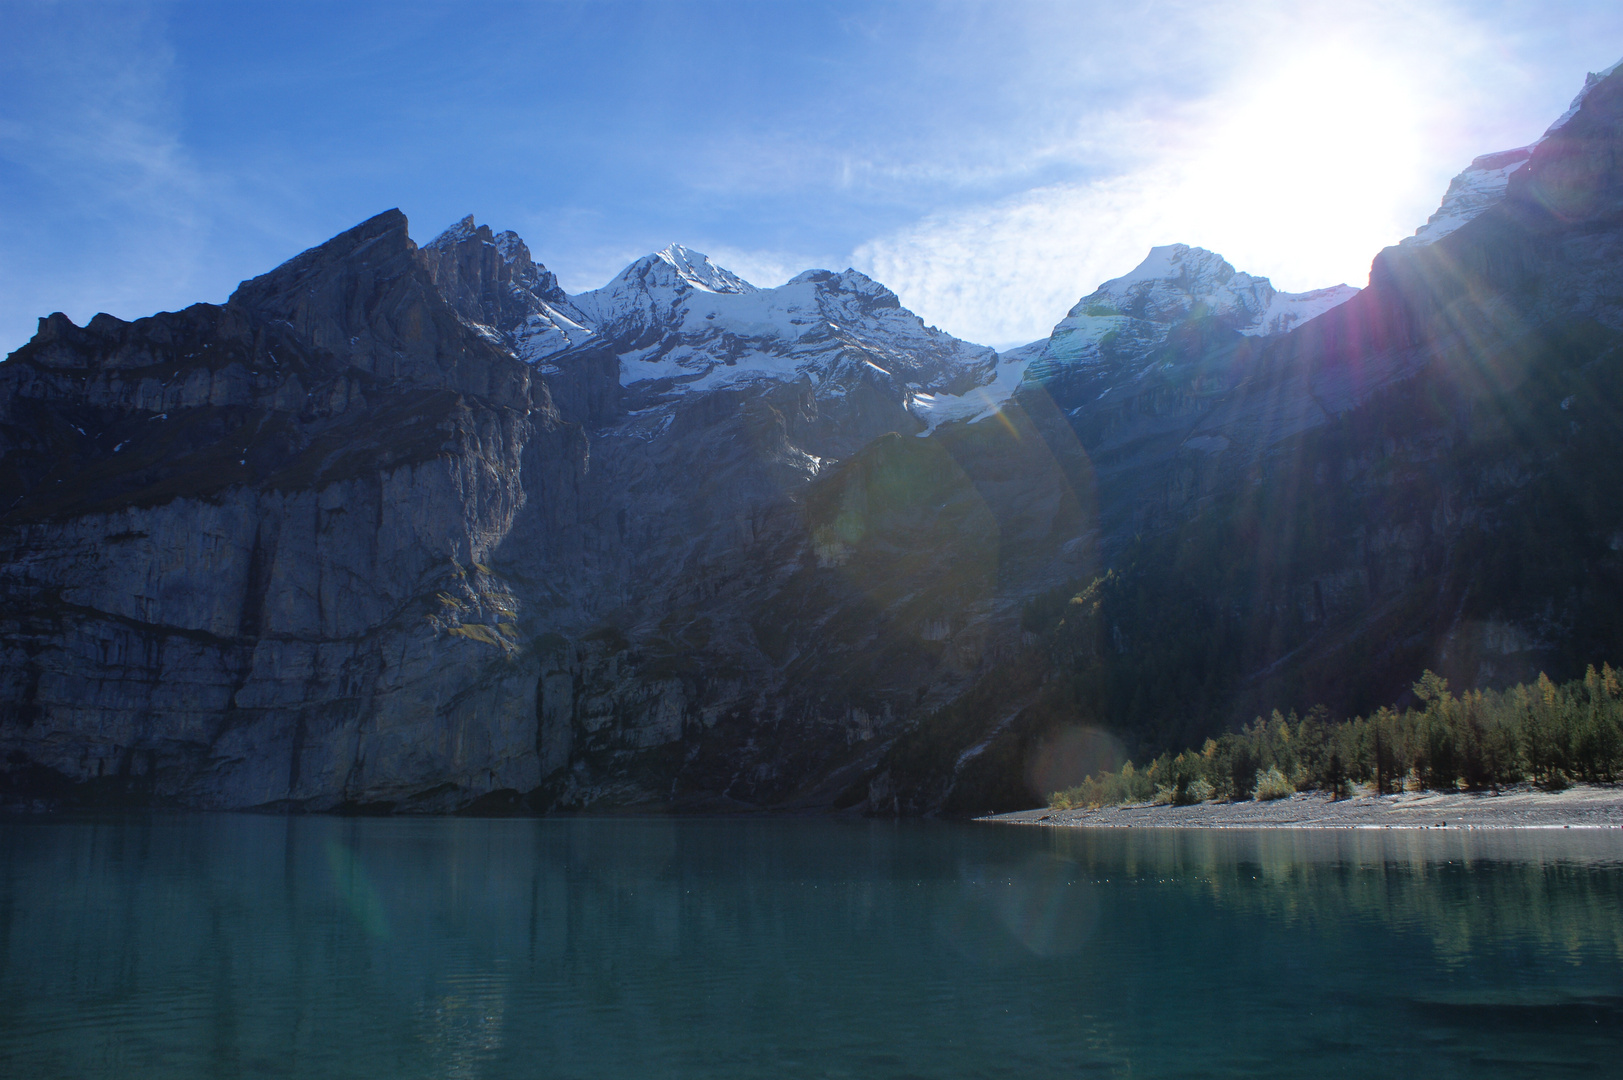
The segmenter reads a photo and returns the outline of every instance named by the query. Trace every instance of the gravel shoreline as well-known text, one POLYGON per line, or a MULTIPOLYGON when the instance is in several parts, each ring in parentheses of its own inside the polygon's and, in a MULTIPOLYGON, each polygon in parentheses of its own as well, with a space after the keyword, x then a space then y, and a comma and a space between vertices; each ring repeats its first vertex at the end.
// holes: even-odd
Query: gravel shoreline
POLYGON ((1066 810, 1045 808, 982 816, 978 821, 1058 827, 1250 829, 1254 828, 1325 829, 1395 828, 1506 829, 1623 829, 1623 785, 1579 785, 1564 791, 1550 792, 1526 786, 1494 793, 1417 792, 1382 796, 1360 795, 1335 801, 1323 792, 1308 792, 1269 802, 1205 803, 1183 807, 1149 804, 1066 810))

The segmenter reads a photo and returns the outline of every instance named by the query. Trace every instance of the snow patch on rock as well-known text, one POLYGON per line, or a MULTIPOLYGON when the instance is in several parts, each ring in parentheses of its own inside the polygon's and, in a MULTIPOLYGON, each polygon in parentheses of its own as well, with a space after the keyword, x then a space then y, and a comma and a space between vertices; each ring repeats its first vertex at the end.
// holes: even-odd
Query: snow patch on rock
POLYGON ((919 434, 920 438, 929 434, 942 424, 953 421, 977 422, 993 415, 1005 405, 1022 383, 1029 364, 1049 343, 1045 339, 1002 352, 992 367, 990 380, 961 394, 918 394, 909 399, 909 409, 927 425, 919 434))
POLYGON ((1525 165, 1539 145, 1566 125, 1579 112, 1592 89, 1623 67, 1622 59, 1601 72, 1588 74, 1584 86, 1561 116, 1549 126, 1541 137, 1526 146, 1478 157, 1463 171, 1452 179, 1439 208, 1413 235, 1400 241, 1398 246, 1425 246, 1442 239, 1504 199, 1511 175, 1525 165))
POLYGON ((623 386, 666 381, 666 392, 704 391, 744 383, 809 379, 820 395, 839 396, 853 377, 890 380, 902 391, 931 392, 993 365, 994 350, 961 341, 931 326, 903 308, 890 290, 857 271, 810 270, 777 288, 760 289, 686 248, 674 247, 635 262, 603 288, 572 298, 604 342, 617 342, 623 386))
POLYGON ((475 280, 463 280, 467 293, 446 279, 442 285, 449 289, 460 314, 486 339, 510 347, 520 358, 539 365, 546 356, 582 343, 593 333, 591 327, 557 283, 555 275, 543 265, 534 262, 524 241, 513 231, 494 232, 468 215, 423 247, 423 252, 437 275, 464 276, 465 267, 483 262, 490 280, 476 283, 485 290, 474 296, 475 280))
POLYGON ((679 244, 672 244, 654 256, 672 266, 681 277, 696 288, 713 293, 744 293, 756 291, 755 287, 729 271, 714 264, 707 256, 690 250, 679 244))
POLYGON ((1475 158, 1469 167, 1453 178, 1439 208, 1415 234, 1400 241, 1400 246, 1425 246, 1442 239, 1502 200, 1508 188, 1509 176, 1522 167, 1531 156, 1535 144, 1475 158))

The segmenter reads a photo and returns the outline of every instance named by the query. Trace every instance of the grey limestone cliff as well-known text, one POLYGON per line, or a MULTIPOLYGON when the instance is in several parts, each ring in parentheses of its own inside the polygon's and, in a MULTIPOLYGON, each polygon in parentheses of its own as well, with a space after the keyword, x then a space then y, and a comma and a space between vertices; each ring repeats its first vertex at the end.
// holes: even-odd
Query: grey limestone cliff
POLYGON ((0 536, 0 618, 8 775, 23 783, 76 783, 209 805, 337 805, 419 798, 438 807, 436 789, 534 788, 540 777, 534 701, 536 663, 512 636, 510 589, 483 569, 525 506, 566 505, 588 464, 578 430, 563 424, 532 371, 469 331, 437 293, 398 212, 379 216, 239 289, 223 307, 200 306, 127 324, 102 316, 81 329, 54 315, 34 340, 0 367, 0 434, 7 508, 0 536))

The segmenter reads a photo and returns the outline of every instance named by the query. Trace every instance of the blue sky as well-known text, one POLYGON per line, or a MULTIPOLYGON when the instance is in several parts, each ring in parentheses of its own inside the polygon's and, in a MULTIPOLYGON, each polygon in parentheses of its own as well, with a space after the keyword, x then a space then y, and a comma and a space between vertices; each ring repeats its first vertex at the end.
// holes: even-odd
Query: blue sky
POLYGON ((1371 255, 1424 223, 1450 178, 1474 155, 1530 142, 1564 109, 1587 73, 1623 58, 1623 4, 1346 2, 949 3, 105 4, 0 0, 0 353, 24 343, 39 315, 62 309, 80 323, 101 309, 126 318, 228 296, 235 284, 383 209, 400 206, 421 243, 464 214, 519 233, 572 291, 598 286, 634 257, 680 241, 764 285, 814 266, 858 266, 897 290, 906 305, 959 336, 999 346, 1036 338, 1100 280, 1128 271, 1154 243, 1200 243, 1291 290, 1364 280, 1371 255))

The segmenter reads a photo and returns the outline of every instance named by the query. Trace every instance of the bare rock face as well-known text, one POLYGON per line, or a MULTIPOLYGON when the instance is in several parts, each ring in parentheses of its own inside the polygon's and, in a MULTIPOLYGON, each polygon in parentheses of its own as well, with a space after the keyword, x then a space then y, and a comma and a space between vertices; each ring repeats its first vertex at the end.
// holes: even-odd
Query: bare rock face
POLYGON ((531 359, 584 341, 593 331, 558 284, 552 272, 534 262, 525 243, 510 230, 496 235, 489 227, 476 224, 471 214, 420 251, 422 258, 437 289, 463 319, 490 340, 510 344, 518 354, 531 359))
POLYGON ((101 315, 82 331, 57 315, 0 368, 5 524, 2 530, 4 738, 10 777, 21 786, 67 786, 225 806, 298 805, 321 807, 418 799, 439 808, 491 787, 534 788, 540 775, 534 724, 535 662, 514 636, 509 588, 483 568, 523 507, 584 473, 585 454, 528 368, 467 330, 437 292, 396 211, 374 219, 239 289, 224 307, 201 306, 128 324, 101 315), (460 793, 448 802, 433 793, 449 785, 460 793))

